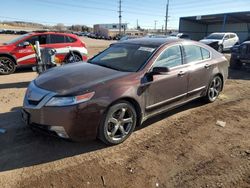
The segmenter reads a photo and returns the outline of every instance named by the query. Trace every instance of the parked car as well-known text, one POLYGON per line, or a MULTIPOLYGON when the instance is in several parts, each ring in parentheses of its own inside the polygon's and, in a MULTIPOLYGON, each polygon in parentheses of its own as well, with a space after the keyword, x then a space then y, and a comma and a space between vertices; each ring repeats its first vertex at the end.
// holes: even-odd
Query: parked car
POLYGON ((202 97, 208 102, 214 102, 217 98, 222 90, 228 75, 228 62, 224 56, 208 46, 198 42, 173 39, 142 38, 124 41, 113 44, 107 49, 91 59, 86 63, 76 63, 52 69, 44 73, 30 83, 25 96, 22 114, 23 120, 34 129, 40 129, 46 131, 64 138, 69 138, 77 141, 86 138, 98 138, 107 144, 112 145, 121 143, 129 137, 135 128, 147 119, 158 114, 176 107, 195 99, 202 97))
POLYGON ((230 50, 234 45, 238 45, 240 43, 239 38, 236 33, 213 33, 211 34, 205 38, 199 41, 210 46, 216 50, 222 53, 223 51, 230 50))
POLYGON ((190 36, 188 34, 180 33, 174 33, 169 36, 174 37, 176 37, 182 39, 186 39, 190 40, 190 36))
POLYGON ((35 54, 34 50, 30 44, 34 45, 35 41, 39 41, 42 48, 51 48, 56 49, 57 53, 56 57, 61 61, 66 61, 71 59, 69 53, 69 49, 73 51, 77 60, 78 61, 87 60, 87 52, 86 45, 76 36, 72 34, 52 32, 46 32, 42 33, 29 33, 18 37, 11 41, 7 42, 0 46, 0 74, 5 75, 13 73, 17 67, 28 66, 32 66, 36 63, 35 54))
POLYGON ((132 36, 126 35, 122 37, 121 38, 119 41, 124 41, 134 39, 139 38, 139 36, 132 36))
POLYGON ((241 44, 242 45, 237 45, 232 48, 231 52, 231 58, 230 67, 234 68, 235 69, 240 69, 244 63, 245 64, 249 67, 250 67, 250 41, 247 41, 241 44))

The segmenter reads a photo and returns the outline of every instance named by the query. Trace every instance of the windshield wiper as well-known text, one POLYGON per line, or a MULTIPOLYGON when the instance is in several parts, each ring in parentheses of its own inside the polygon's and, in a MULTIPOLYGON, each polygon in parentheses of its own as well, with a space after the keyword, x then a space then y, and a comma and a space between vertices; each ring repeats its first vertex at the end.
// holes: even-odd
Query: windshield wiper
POLYGON ((107 65, 101 64, 94 64, 97 65, 107 68, 119 71, 122 71, 118 69, 107 65))

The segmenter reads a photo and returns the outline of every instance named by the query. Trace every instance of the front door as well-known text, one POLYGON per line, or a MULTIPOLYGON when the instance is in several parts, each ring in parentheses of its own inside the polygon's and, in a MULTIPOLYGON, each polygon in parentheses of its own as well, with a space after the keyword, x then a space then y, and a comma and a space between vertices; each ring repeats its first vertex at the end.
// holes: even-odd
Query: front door
POLYGON ((38 40, 41 48, 45 47, 45 46, 48 42, 48 40, 47 35, 36 35, 29 38, 17 45, 16 49, 14 51, 15 54, 17 59, 17 63, 20 65, 32 65, 36 63, 36 58, 35 52, 31 46, 25 46, 21 45, 25 42, 28 42, 33 45, 35 45, 35 42, 38 40))
POLYGON ((160 108, 165 108, 179 102, 185 98, 187 91, 187 87, 188 73, 186 70, 185 65, 183 65, 183 61, 181 49, 180 45, 175 45, 165 49, 159 56, 154 63, 152 68, 157 67, 167 67, 170 71, 167 73, 156 75, 154 75, 152 81, 148 83, 146 91, 146 110, 151 111, 157 110, 160 108))

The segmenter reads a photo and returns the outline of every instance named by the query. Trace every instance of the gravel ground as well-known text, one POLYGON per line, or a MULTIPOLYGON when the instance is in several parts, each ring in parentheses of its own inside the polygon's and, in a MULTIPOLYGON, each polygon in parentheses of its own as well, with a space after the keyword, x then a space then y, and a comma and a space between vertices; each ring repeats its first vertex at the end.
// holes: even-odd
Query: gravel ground
MULTIPOLYGON (((70 142, 33 132, 22 123, 20 116, 20 111, 25 90, 29 82, 37 76, 29 70, 20 70, 16 73, 8 76, 0 76, 0 126, 8 131, 4 134, 0 134, 0 187, 78 187, 141 187, 145 188, 152 187, 205 187, 250 187, 250 93, 250 74, 245 71, 230 71, 230 77, 220 98, 214 104, 204 104, 200 99, 175 110, 150 119, 141 127, 123 144, 112 147, 107 147, 97 140, 78 143, 70 142), (216 125, 217 119, 226 122, 226 127, 221 127, 216 125)), ((111 41, 101 41, 82 38, 87 44, 91 56, 109 45, 111 41)), ((4 42, 13 36, 0 35, 0 42, 4 42)))

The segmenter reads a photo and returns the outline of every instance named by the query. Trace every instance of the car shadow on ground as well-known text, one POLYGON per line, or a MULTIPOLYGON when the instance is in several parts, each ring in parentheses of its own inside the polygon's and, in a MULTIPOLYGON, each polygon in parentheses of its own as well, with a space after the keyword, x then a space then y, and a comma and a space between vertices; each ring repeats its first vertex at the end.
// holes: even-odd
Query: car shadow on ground
POLYGON ((29 81, 27 82, 22 82, 10 83, 0 84, 0 89, 5 89, 20 88, 27 88, 30 82, 29 81))

